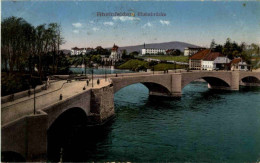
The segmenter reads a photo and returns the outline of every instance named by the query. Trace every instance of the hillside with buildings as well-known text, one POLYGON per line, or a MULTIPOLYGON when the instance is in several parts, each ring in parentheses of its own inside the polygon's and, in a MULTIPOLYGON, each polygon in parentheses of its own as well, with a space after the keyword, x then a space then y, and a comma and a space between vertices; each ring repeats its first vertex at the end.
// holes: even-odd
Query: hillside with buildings
MULTIPOLYGON (((183 42, 176 41, 172 41, 172 42, 155 43, 145 43, 145 48, 158 49, 166 49, 164 50, 171 49, 178 49, 182 52, 185 50, 183 49, 189 47, 193 48, 200 47, 200 46, 195 45, 183 42)), ((128 53, 134 52, 135 51, 139 52, 140 50, 144 48, 144 44, 140 45, 129 46, 119 47, 119 49, 126 49, 128 53)))

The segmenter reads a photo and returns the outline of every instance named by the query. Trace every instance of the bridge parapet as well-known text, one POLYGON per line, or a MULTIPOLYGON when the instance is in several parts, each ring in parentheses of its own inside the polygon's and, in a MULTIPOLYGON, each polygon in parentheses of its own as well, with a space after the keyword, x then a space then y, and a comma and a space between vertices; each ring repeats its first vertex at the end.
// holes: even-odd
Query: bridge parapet
POLYGON ((19 154, 27 161, 45 161, 46 159, 47 147, 47 125, 48 117, 46 113, 42 111, 38 111, 37 110, 36 115, 28 115, 9 123, 2 126, 1 133, 2 131, 1 138, 1 151, 4 152, 15 152, 19 154))

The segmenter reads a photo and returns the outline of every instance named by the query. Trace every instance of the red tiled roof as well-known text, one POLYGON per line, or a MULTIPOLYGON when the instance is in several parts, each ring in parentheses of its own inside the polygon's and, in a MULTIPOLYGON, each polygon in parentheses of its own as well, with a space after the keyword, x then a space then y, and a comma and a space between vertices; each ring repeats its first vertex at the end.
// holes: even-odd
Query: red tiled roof
POLYGON ((195 60, 202 60, 213 61, 218 57, 224 57, 224 55, 218 52, 211 52, 211 50, 209 49, 204 49, 206 50, 202 50, 196 53, 190 57, 190 59, 195 60))
POLYGON ((119 47, 118 46, 114 44, 113 48, 112 46, 112 51, 117 51, 119 47))
POLYGON ((211 50, 209 49, 204 49, 206 50, 202 50, 196 53, 189 58, 189 59, 196 60, 200 60, 204 59, 205 56, 210 53, 211 50))
POLYGON ((212 61, 213 61, 218 57, 223 57, 225 56, 218 52, 211 52, 205 56, 203 60, 212 61))
POLYGON ((187 47, 188 49, 193 50, 203 50, 207 48, 199 47, 187 47))
POLYGON ((242 61, 242 59, 240 58, 236 58, 234 59, 229 63, 232 64, 236 64, 242 61))
POLYGON ((168 49, 167 48, 166 53, 174 52, 176 50, 174 49, 168 49))

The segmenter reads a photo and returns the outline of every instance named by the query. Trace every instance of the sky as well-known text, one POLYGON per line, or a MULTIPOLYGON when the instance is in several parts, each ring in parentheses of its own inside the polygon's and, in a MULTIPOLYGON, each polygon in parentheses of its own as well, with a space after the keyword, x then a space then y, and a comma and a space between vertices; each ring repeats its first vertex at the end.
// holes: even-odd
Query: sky
POLYGON ((49 1, 2 1, 1 19, 12 16, 21 17, 34 26, 56 22, 60 24, 62 28, 62 35, 66 42, 60 47, 63 49, 70 49, 75 46, 80 47, 94 47, 98 46, 107 47, 112 47, 114 43, 119 46, 124 46, 137 45, 145 43, 155 43, 175 41, 180 41, 206 47, 210 45, 211 40, 214 39, 216 43, 223 44, 228 38, 239 43, 244 42, 248 44, 255 43, 260 44, 260 1, 234 1, 230 2, 224 1, 152 1, 109 1, 49 1), (136 16, 98 16, 96 12, 111 13, 134 13, 136 16), (138 12, 147 13, 160 13, 164 16, 138 16, 138 12))

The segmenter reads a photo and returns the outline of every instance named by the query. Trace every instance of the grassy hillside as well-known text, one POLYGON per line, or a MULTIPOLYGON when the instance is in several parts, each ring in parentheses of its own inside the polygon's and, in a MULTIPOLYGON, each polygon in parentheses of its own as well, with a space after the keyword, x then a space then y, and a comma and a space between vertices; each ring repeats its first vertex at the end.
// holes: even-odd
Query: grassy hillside
POLYGON ((184 62, 188 62, 188 56, 146 56, 143 58, 150 58, 164 60, 171 61, 184 62))
MULTIPOLYGON (((149 64, 149 63, 145 61, 135 60, 137 59, 133 59, 131 60, 130 60, 126 62, 118 67, 116 68, 123 69, 129 69, 135 71, 146 69, 152 69, 151 65, 150 67, 149 64)), ((171 70, 175 69, 175 65, 174 64, 166 63, 159 63, 154 66, 155 71, 161 71, 168 70, 173 69, 171 70)), ((186 68, 185 67, 184 65, 176 65, 176 69, 186 68)))
POLYGON ((144 68, 148 69, 149 67, 149 66, 148 62, 144 61, 136 60, 137 59, 134 59, 130 60, 126 62, 118 67, 120 69, 126 69, 135 70, 139 69, 144 68))

